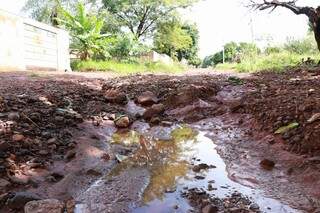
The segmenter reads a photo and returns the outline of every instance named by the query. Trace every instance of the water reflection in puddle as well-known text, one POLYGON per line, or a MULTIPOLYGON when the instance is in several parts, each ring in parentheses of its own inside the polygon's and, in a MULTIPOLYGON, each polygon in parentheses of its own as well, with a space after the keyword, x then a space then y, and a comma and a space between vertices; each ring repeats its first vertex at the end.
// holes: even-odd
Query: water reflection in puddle
POLYGON ((215 149, 216 147, 212 140, 205 136, 206 132, 198 132, 188 127, 180 127, 175 129, 171 133, 171 140, 162 140, 156 139, 150 134, 141 135, 133 131, 125 133, 115 134, 112 141, 116 144, 121 144, 128 147, 135 147, 137 150, 121 163, 111 172, 110 176, 117 176, 124 170, 139 166, 147 167, 151 175, 150 182, 143 195, 143 206, 131 210, 136 213, 149 212, 158 213, 175 212, 186 212, 192 209, 186 200, 181 197, 181 192, 188 188, 197 188, 208 189, 208 182, 212 183, 214 190, 208 192, 216 197, 223 198, 236 191, 241 193, 247 196, 260 205, 262 211, 267 212, 298 212, 276 200, 264 197, 261 192, 239 184, 231 180, 228 176, 225 163, 215 149), (202 171, 198 174, 192 170, 193 166, 202 163, 215 166, 215 168, 202 171), (202 178, 195 179, 196 175, 202 178))

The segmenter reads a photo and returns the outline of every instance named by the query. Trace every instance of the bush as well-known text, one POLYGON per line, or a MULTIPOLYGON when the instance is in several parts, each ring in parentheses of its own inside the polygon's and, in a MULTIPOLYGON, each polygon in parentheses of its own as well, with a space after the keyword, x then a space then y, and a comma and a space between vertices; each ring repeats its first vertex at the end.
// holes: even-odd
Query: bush
POLYGON ((269 46, 271 47, 267 47, 264 52, 267 56, 268 55, 275 53, 279 53, 283 50, 279 47, 273 47, 269 46))
POLYGON ((286 70, 286 68, 290 68, 298 66, 301 62, 304 57, 305 59, 309 57, 318 59, 320 57, 316 55, 302 55, 291 53, 284 51, 283 52, 277 53, 272 53, 268 55, 257 55, 253 57, 248 57, 241 61, 241 63, 232 63, 220 64, 215 67, 218 69, 233 69, 240 72, 254 72, 259 71, 270 70, 278 72, 286 70))
POLYGON ((289 39, 287 41, 284 45, 284 50, 285 50, 292 53, 301 54, 307 54, 318 53, 318 51, 316 43, 313 37, 309 35, 304 39, 301 40, 289 39))
POLYGON ((93 60, 86 61, 74 60, 71 64, 72 70, 79 71, 108 71, 113 72, 124 75, 138 73, 149 72, 153 72, 174 73, 183 71, 185 68, 180 64, 176 63, 169 65, 158 62, 142 62, 135 60, 129 59, 131 60, 117 61, 112 60, 108 61, 91 61, 93 60))

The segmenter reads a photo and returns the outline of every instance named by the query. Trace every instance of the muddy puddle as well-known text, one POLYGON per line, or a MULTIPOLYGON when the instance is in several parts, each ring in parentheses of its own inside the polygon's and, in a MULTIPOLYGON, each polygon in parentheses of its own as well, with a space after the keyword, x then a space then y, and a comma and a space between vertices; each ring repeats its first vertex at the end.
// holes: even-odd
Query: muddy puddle
MULTIPOLYGON (((265 197, 262 191, 250 188, 242 185, 234 181, 229 178, 225 163, 217 151, 215 142, 210 139, 205 131, 199 131, 188 126, 176 126, 174 127, 166 127, 152 128, 148 131, 139 132, 133 131, 117 133, 112 138, 112 145, 115 150, 123 149, 115 158, 120 162, 105 178, 107 180, 113 180, 131 171, 143 171, 148 173, 148 179, 140 192, 141 202, 132 204, 129 211, 136 213, 151 212, 155 213, 184 212, 197 212, 200 210, 190 204, 190 195, 188 198, 188 191, 196 190, 207 194, 213 199, 220 199, 222 203, 235 194, 241 194, 241 199, 246 200, 244 209, 253 209, 253 212, 299 212, 277 200, 265 197), (261 209, 256 209, 258 204, 261 209)), ((132 184, 136 184, 133 180, 132 184)))

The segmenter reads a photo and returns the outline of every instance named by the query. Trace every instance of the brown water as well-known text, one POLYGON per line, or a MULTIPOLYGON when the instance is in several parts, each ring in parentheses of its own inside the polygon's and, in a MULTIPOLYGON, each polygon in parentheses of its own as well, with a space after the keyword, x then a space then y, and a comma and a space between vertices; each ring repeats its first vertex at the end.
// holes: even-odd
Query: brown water
POLYGON ((125 171, 139 167, 147 168, 150 173, 150 179, 148 184, 142 195, 143 197, 141 205, 132 207, 131 211, 136 213, 151 212, 155 213, 186 212, 192 208, 185 199, 181 197, 181 192, 193 188, 200 188, 217 197, 222 198, 226 197, 237 191, 248 197, 254 202, 258 204, 263 212, 277 212, 281 213, 290 212, 300 212, 293 209, 277 200, 265 197, 261 191, 238 184, 229 178, 225 163, 216 150, 216 146, 213 141, 206 136, 206 132, 200 132, 185 126, 179 126, 168 128, 157 128, 145 133, 142 135, 134 131, 123 133, 118 133, 113 136, 113 143, 122 145, 136 150, 132 155, 126 156, 121 156, 124 160, 110 173, 108 177, 116 177, 125 171), (216 168, 206 170, 201 173, 196 173, 192 171, 193 164, 198 164, 203 163, 210 165, 214 165, 216 168), (216 190, 211 191, 207 191, 209 181, 216 190), (201 180, 195 179, 195 175, 200 175, 205 178, 201 180))

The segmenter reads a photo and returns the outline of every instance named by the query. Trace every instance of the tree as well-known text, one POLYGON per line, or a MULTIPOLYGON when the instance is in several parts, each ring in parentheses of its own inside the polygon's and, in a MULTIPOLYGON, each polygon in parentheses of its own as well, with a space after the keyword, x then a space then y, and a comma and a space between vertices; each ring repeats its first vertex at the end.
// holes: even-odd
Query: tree
MULTIPOLYGON (((230 42, 224 45, 224 56, 225 62, 229 62, 233 63, 234 62, 240 62, 242 58, 249 57, 247 56, 251 57, 260 53, 261 51, 255 44, 251 43, 242 42, 238 43, 234 42, 230 42)), ((218 51, 220 52, 217 52, 213 55, 207 56, 204 60, 202 66, 205 68, 212 66, 214 66, 220 63, 223 63, 223 51, 218 51)))
POLYGON ((272 11, 279 7, 282 7, 288 9, 297 15, 304 15, 308 17, 309 21, 310 24, 314 33, 315 39, 317 43, 318 49, 320 52, 320 6, 316 8, 306 6, 300 7, 302 6, 297 6, 296 3, 299 0, 294 0, 285 2, 276 0, 270 1, 264 0, 261 2, 256 2, 255 0, 251 0, 251 7, 261 10, 271 9, 272 11))
POLYGON ((126 27, 129 31, 133 33, 136 38, 140 38, 147 35, 149 33, 154 32, 156 26, 160 22, 167 19, 176 9, 183 8, 190 6, 190 5, 197 0, 102 0, 104 7, 105 8, 118 19, 119 24, 126 27))
POLYGON ((78 3, 75 8, 76 10, 75 15, 73 15, 65 9, 61 8, 60 7, 59 11, 61 15, 61 18, 57 19, 59 23, 65 27, 70 33, 72 40, 71 48, 79 53, 81 60, 87 60, 93 56, 93 55, 98 53, 104 50, 106 43, 105 45, 104 39, 110 35, 105 34, 101 34, 101 31, 104 24, 104 19, 101 17, 96 17, 95 15, 87 14, 85 8, 84 4, 78 3))
POLYGON ((204 58, 202 65, 203 69, 204 68, 212 67, 220 63, 223 63, 223 53, 224 52, 220 51, 218 52, 213 55, 208 56, 204 58))
MULTIPOLYGON (((66 8, 70 10, 74 9, 79 1, 77 0, 44 0, 46 1, 40 0, 27 0, 26 3, 23 8, 23 11, 29 13, 30 17, 38 21, 53 25, 54 26, 58 26, 58 23, 56 19, 59 17, 59 10, 58 8, 62 7, 66 8)), ((84 4, 90 4, 94 5, 94 3, 98 0, 86 0, 84 4)))
POLYGON ((157 28, 157 31, 154 38, 154 47, 157 52, 169 55, 170 57, 179 60, 183 59, 181 58, 188 50, 192 49, 193 41, 192 42, 192 37, 189 35, 187 30, 183 29, 183 27, 179 19, 174 18, 166 22, 159 24, 157 28))
POLYGON ((184 57, 184 59, 188 60, 189 64, 196 66, 199 66, 199 61, 200 59, 198 58, 199 44, 199 40, 200 36, 199 35, 199 31, 196 24, 194 24, 184 23, 181 27, 191 38, 192 39, 192 43, 190 44, 189 48, 180 50, 177 51, 177 56, 179 61, 181 61, 184 57))

